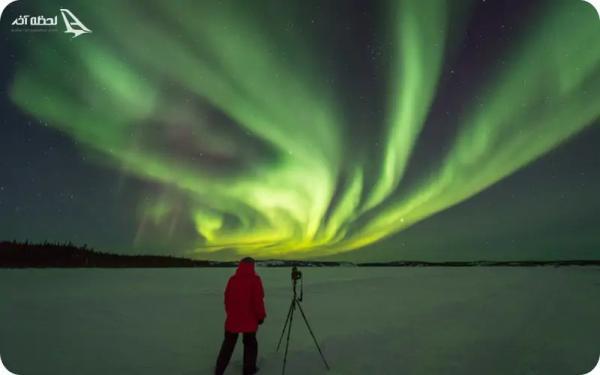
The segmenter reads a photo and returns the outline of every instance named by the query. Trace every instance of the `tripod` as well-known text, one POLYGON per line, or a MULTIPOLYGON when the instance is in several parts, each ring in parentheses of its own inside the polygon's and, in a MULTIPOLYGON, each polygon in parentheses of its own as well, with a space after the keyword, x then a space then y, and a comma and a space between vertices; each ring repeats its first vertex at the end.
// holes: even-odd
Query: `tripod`
POLYGON ((288 350, 294 313, 296 307, 299 309, 306 325, 313 339, 319 353, 328 371, 330 368, 323 354, 306 316, 302 308, 301 302, 303 298, 303 285, 301 273, 294 267, 292 271, 293 289, 293 296, 284 326, 277 347, 276 351, 279 350, 283 337, 287 328, 287 334, 284 358, 282 370, 282 375, 284 375, 286 366, 288 350), (296 287, 298 278, 301 282, 301 288, 300 297, 297 296, 296 287))

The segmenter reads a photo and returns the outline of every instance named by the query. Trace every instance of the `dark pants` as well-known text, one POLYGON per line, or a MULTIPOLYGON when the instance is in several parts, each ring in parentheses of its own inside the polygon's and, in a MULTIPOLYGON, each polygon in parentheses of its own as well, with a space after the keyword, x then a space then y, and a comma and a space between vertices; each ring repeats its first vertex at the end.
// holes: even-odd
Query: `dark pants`
MULTIPOLYGON (((256 363, 258 347, 256 336, 256 332, 251 332, 247 333, 243 333, 244 354, 243 357, 243 375, 249 375, 256 373, 256 363)), ((223 374, 229 362, 236 344, 238 336, 238 333, 234 333, 225 331, 224 339, 220 350, 215 369, 215 374, 219 375, 223 374)))

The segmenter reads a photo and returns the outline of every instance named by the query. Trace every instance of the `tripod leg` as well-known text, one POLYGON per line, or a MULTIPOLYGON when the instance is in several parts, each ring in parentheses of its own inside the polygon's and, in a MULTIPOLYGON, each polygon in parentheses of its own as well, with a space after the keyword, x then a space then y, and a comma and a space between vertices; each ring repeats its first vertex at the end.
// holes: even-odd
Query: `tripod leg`
POLYGON ((299 308, 303 318, 310 333, 318 350, 323 361, 327 369, 329 370, 330 368, 323 354, 315 336, 308 321, 300 303, 297 304, 299 308))
POLYGON ((288 330, 287 333, 286 344, 284 358, 282 370, 282 375, 286 374, 285 373, 285 369, 287 360, 288 349, 289 347, 289 343, 291 332, 293 319, 293 315, 296 305, 296 303, 295 298, 292 302, 290 317, 288 330))
POLYGON ((294 300, 292 300, 292 302, 290 305, 284 326, 279 340, 277 346, 276 351, 278 351, 284 335, 285 333, 286 328, 288 325, 288 321, 289 321, 291 316, 294 303, 294 300))

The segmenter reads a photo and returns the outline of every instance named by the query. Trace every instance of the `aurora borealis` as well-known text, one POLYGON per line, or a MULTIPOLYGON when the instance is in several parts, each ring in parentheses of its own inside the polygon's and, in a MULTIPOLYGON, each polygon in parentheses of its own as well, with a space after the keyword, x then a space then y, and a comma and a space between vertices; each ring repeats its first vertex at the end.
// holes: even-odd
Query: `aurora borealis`
MULTIPOLYGON (((174 246, 169 252, 203 258, 223 253, 273 257, 320 257, 353 251, 368 251, 385 238, 401 239, 402 233, 466 202, 567 143, 587 129, 596 128, 600 111, 600 48, 600 21, 588 3, 575 1, 487 2, 407 1, 337 3, 258 1, 145 2, 112 0, 98 4, 68 1, 68 5, 93 32, 72 40, 61 33, 31 35, 2 31, 15 45, 18 57, 6 85, 6 102, 74 144, 86 165, 104 168, 147 185, 132 196, 136 223, 119 249, 143 245, 146 234, 179 244, 179 227, 191 227, 186 244, 174 246)), ((13 17, 23 11, 16 2, 2 17, 13 17)), ((37 9, 54 9, 46 3, 37 9)))

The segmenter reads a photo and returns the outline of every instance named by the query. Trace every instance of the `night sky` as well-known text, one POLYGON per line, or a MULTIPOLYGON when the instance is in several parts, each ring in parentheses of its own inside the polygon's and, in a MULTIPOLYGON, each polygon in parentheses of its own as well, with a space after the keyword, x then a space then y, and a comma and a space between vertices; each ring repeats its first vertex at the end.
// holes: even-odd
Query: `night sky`
POLYGON ((592 6, 582 1, 439 1, 132 1, 95 2, 18 1, 7 8, 2 17, 0 105, 0 240, 72 242, 124 254, 165 254, 206 259, 229 259, 247 255, 265 258, 308 258, 353 260, 600 259, 600 126, 600 21, 592 6), (13 30, 12 21, 22 14, 59 16, 58 31, 32 32, 13 30), (59 9, 68 8, 93 32, 73 38, 65 32, 59 9))

